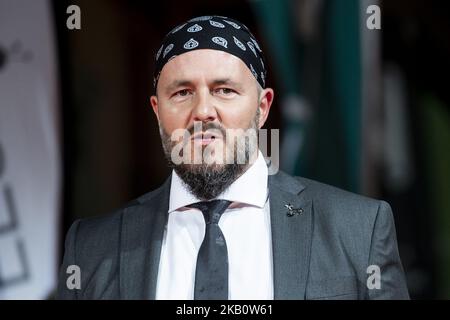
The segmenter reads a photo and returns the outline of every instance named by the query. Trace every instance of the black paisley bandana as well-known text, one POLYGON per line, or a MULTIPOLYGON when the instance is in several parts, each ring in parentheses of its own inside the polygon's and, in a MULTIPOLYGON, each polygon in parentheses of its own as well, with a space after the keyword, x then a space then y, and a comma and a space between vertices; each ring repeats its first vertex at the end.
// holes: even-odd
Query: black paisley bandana
POLYGON ((247 66, 263 89, 265 88, 266 72, 264 55, 257 41, 248 28, 243 24, 233 19, 221 16, 203 16, 197 17, 177 26, 165 36, 159 49, 155 56, 156 64, 153 81, 155 93, 161 71, 165 64, 172 59, 177 56, 190 51, 198 49, 212 49, 224 51, 233 55, 241 59, 247 66))

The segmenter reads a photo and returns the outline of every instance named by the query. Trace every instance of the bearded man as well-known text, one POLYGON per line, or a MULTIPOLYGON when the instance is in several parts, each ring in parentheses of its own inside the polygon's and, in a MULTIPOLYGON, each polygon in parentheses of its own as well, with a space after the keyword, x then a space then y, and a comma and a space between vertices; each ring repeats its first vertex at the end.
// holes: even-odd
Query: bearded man
POLYGON ((268 164, 258 146, 258 130, 264 125, 274 98, 274 91, 266 86, 265 60, 260 45, 245 25, 233 19, 219 16, 202 16, 190 20, 176 27, 166 35, 155 57, 154 92, 150 100, 159 124, 164 154, 173 171, 161 187, 140 197, 110 215, 75 221, 67 234, 64 259, 61 269, 58 297, 65 299, 197 299, 206 300, 251 299, 404 299, 409 298, 398 250, 392 213, 388 203, 354 194, 304 178, 290 176, 280 171, 273 175, 269 175, 268 164), (67 268, 73 265, 78 266, 82 274, 79 288, 69 288, 67 268))

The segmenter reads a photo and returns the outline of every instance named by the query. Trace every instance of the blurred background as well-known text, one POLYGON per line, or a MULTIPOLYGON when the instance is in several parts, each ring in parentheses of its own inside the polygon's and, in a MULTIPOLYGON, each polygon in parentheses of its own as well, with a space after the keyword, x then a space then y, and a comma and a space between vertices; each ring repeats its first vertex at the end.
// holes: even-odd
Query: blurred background
POLYGON ((441 0, 263 0, 191 1, 49 0, 0 0, 0 299, 48 299, 53 297, 66 232, 74 219, 104 214, 159 186, 169 173, 163 157, 157 123, 149 102, 154 56, 164 35, 177 24, 195 16, 214 14, 232 17, 245 23, 259 39, 268 61, 269 85, 275 89, 276 97, 266 129, 280 129, 280 158, 282 171, 314 179, 365 195, 388 201, 393 207, 400 253, 406 274, 411 297, 415 299, 450 299, 450 91, 447 87, 450 73, 450 2, 441 0), (67 24, 75 25, 69 5, 76 5, 80 10, 80 29, 68 29, 67 24))

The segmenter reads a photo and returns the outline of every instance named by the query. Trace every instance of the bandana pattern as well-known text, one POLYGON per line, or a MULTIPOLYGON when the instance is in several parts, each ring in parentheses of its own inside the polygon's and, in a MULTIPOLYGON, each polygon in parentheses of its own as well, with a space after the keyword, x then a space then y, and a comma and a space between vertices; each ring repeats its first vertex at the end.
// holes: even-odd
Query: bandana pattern
POLYGON ((253 35, 245 25, 231 18, 219 16, 200 16, 192 19, 173 28, 164 38, 162 44, 155 56, 156 65, 153 79, 154 89, 155 91, 161 71, 165 64, 178 55, 197 49, 209 49, 220 50, 232 54, 239 58, 244 62, 260 85, 264 88, 267 74, 265 67, 263 51, 253 35))

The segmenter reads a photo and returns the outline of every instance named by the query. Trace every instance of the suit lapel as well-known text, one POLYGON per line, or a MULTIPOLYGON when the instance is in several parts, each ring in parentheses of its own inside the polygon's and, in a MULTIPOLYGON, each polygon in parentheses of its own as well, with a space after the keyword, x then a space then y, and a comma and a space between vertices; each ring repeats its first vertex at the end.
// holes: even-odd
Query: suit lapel
POLYGON ((270 208, 272 235, 273 268, 274 286, 274 299, 304 299, 306 284, 308 276, 312 231, 312 200, 306 197, 305 188, 299 181, 279 171, 278 175, 269 176, 270 208), (302 208, 304 212, 288 216, 288 210, 284 205, 290 205, 294 208, 302 208))
POLYGON ((170 176, 161 187, 140 200, 140 204, 125 209, 123 216, 121 239, 120 262, 120 299, 155 299, 157 277, 164 230, 167 220, 171 176, 170 176))

